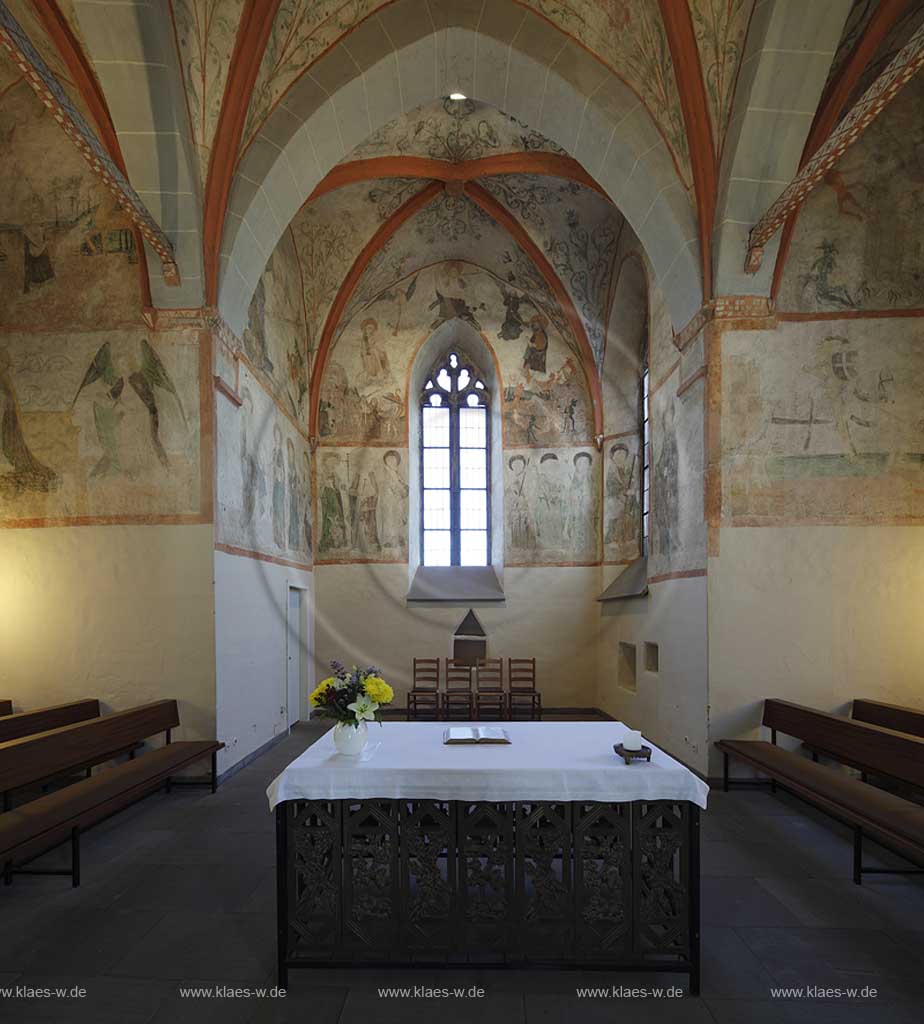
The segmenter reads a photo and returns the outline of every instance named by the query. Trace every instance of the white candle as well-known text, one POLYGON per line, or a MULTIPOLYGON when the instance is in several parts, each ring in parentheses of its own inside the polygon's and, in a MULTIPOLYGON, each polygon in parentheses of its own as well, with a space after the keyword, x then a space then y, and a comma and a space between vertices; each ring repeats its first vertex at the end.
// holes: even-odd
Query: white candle
POLYGON ((623 749, 630 751, 636 751, 641 749, 642 743, 642 737, 639 731, 629 729, 625 733, 622 743, 623 749))

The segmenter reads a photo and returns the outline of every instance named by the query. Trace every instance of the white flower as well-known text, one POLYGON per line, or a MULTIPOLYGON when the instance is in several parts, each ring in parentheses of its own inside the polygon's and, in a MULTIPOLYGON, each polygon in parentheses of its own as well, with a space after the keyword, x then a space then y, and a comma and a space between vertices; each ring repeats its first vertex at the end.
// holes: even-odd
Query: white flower
POLYGON ((379 709, 379 704, 370 700, 366 697, 360 696, 356 701, 347 705, 348 709, 354 712, 357 722, 362 722, 363 720, 374 721, 375 713, 379 709))

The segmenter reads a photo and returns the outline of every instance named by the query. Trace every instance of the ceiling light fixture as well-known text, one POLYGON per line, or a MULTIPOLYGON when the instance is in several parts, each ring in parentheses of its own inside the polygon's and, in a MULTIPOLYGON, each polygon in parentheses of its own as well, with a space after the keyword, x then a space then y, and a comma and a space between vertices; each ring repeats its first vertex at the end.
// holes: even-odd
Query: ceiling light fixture
POLYGON ((460 92, 456 91, 449 94, 450 100, 457 101, 463 101, 467 99, 466 95, 460 92))

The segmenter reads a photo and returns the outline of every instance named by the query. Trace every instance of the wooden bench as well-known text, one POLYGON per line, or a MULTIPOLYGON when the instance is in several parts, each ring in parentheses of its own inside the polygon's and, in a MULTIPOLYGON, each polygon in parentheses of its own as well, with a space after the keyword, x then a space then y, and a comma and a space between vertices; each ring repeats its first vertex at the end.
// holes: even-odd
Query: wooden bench
MULTIPOLYGON (((77 701, 10 715, 0 720, 0 743, 100 717, 100 708, 98 699, 83 699, 77 701)), ((133 757, 142 744, 134 743, 129 746, 99 753, 82 764, 71 765, 71 770, 85 771, 88 777, 92 774, 92 768, 124 754, 133 757)), ((5 813, 11 805, 11 790, 2 789, 2 808, 5 813)), ((32 780, 38 782, 45 780, 32 780)))
POLYGON ((100 716, 99 700, 93 699, 82 699, 77 701, 6 715, 0 722, 0 743, 32 734, 88 720, 100 716))
POLYGON ((852 718, 857 721, 879 726, 919 737, 924 737, 924 711, 917 709, 884 703, 868 699, 854 698, 852 708, 852 718))
MULTIPOLYGON (((852 720, 878 726, 918 737, 924 737, 924 712, 919 710, 856 697, 852 703, 852 720)), ((862 781, 866 782, 870 770, 881 777, 890 774, 878 766, 868 766, 858 762, 855 757, 837 756, 830 751, 817 748, 811 744, 803 744, 811 753, 813 761, 818 761, 820 755, 848 766, 859 769, 862 781)))
POLYGON ((163 700, 144 706, 0 743, 0 789, 7 790, 58 774, 115 749, 124 749, 164 732, 164 746, 23 805, 0 816, 0 857, 6 884, 11 884, 13 873, 70 875, 75 888, 80 880, 79 833, 161 787, 169 791, 173 772, 210 755, 212 793, 217 788, 216 754, 225 744, 215 741, 171 742, 171 730, 180 725, 176 700, 163 700), (70 870, 26 869, 20 866, 70 839, 72 858, 70 870))
POLYGON ((784 700, 770 699, 764 701, 762 724, 771 730, 771 741, 747 740, 720 740, 715 745, 723 754, 723 788, 727 791, 731 782, 755 781, 729 779, 729 757, 734 757, 756 768, 770 782, 803 799, 854 829, 854 883, 861 884, 863 874, 901 874, 924 873, 919 869, 866 868, 862 863, 862 843, 864 834, 917 864, 924 862, 924 807, 810 760, 799 753, 777 746, 778 732, 799 739, 812 748, 825 751, 838 760, 887 774, 917 786, 924 786, 924 738, 808 708, 784 700))
POLYGON ((12 714, 13 707, 11 699, 0 699, 0 717, 12 714))

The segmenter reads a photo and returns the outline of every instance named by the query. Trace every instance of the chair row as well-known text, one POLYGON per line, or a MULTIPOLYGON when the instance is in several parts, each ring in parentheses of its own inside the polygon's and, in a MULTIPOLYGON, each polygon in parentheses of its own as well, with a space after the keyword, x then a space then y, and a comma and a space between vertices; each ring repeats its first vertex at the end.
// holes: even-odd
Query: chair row
POLYGON ((536 688, 536 658, 508 658, 505 689, 504 658, 480 658, 475 665, 452 658, 413 658, 413 684, 407 696, 407 720, 436 720, 541 719, 541 694, 536 688))

